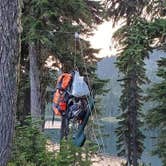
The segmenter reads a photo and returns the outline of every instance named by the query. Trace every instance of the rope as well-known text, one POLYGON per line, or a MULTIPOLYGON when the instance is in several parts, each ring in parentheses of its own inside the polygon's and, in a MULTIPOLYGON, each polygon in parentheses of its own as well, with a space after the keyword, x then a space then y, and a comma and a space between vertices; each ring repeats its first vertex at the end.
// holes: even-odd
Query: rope
POLYGON ((53 33, 57 33, 70 34, 72 35, 76 33, 75 32, 63 31, 49 30, 35 29, 35 31, 48 32, 53 33))
MULTIPOLYGON (((92 126, 92 130, 94 137, 94 138, 98 146, 98 151, 100 151, 100 144, 95 133, 95 131, 93 127, 92 126)), ((78 32, 75 32, 75 43, 76 43, 78 39, 79 42, 79 36, 78 32)), ((91 109, 89 103, 88 104, 89 110, 91 111, 91 109)), ((94 119, 92 119, 92 120, 94 124, 94 119)), ((75 51, 75 56, 76 54, 76 49, 75 51)), ((92 112, 90 112, 91 113, 92 115, 92 112)), ((76 48, 76 47, 75 46, 75 48, 76 48)), ((78 70, 78 69, 77 68, 77 70, 78 70)), ((87 99, 87 101, 88 101, 88 100, 87 99)))
MULTIPOLYGON (((98 146, 98 151, 101 152, 102 151, 101 148, 100 144, 95 133, 94 127, 92 125, 92 131, 96 142, 98 146)), ((93 115, 92 113, 92 111, 90 107, 90 106, 89 102, 88 105, 91 115, 92 115, 93 115)), ((92 116, 92 118, 93 123, 95 123, 94 120, 93 116, 92 116)))
POLYGON ((74 62, 74 69, 76 69, 76 63, 77 49, 77 40, 79 37, 79 36, 78 32, 75 32, 74 37, 75 37, 74 41, 75 39, 75 44, 74 49, 75 49, 74 62))
MULTIPOLYGON (((57 33, 61 34, 61 33, 65 34, 69 34, 73 35, 74 33, 75 41, 75 50, 74 63, 73 67, 74 65, 74 69, 76 69, 77 65, 76 67, 76 62, 77 46, 76 48, 77 41, 79 42, 81 53, 83 60, 85 71, 87 76, 87 80, 89 85, 90 93, 91 96, 93 96, 93 94, 90 84, 90 80, 88 74, 87 68, 84 57, 83 48, 79 35, 79 33, 77 32, 58 31, 54 30, 53 31, 45 30, 38 30, 40 29, 36 30, 37 31, 43 31, 55 34, 59 34, 57 33)), ((104 142, 102 137, 102 133, 100 128, 98 119, 99 119, 97 115, 97 111, 95 110, 97 110, 95 104, 94 105, 94 112, 95 116, 93 116, 93 111, 92 113, 91 108, 90 110, 92 115, 92 120, 95 125, 95 122, 94 117, 96 118, 98 130, 99 131, 99 135, 102 145, 102 150, 99 142, 99 141, 95 133, 94 127, 92 127, 92 131, 96 142, 98 146, 99 151, 103 151, 104 155, 105 153, 105 147, 104 142)), ((88 105, 90 107, 89 102, 88 105)))
MULTIPOLYGON (((90 80, 88 74, 87 68, 84 57, 83 48, 81 41, 78 35, 78 41, 80 45, 81 54, 83 59, 84 66, 87 77, 87 79, 90 91, 90 95, 93 96, 93 94, 90 84, 90 80)), ((97 110, 95 104, 94 105, 94 112, 97 123, 98 131, 99 131, 99 135, 101 140, 103 151, 104 154, 105 152, 105 147, 104 142, 102 137, 102 133, 100 128, 98 119, 99 119, 97 115, 97 110)), ((100 150, 100 145, 94 130, 94 128, 92 128, 95 138, 99 147, 100 150)), ((93 117, 92 120, 95 125, 93 117)), ((93 112, 90 113, 93 115, 93 112)))

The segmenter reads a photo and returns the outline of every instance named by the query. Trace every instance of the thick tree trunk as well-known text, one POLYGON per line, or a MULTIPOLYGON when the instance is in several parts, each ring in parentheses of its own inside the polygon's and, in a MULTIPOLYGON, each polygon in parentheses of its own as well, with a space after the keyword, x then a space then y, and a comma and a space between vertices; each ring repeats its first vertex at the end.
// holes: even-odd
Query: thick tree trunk
POLYGON ((10 156, 12 144, 12 140, 14 129, 14 122, 16 110, 17 88, 17 67, 20 48, 19 28, 20 24, 19 25, 20 15, 20 11, 19 0, 0 0, 0 166, 6 166, 10 156))
POLYGON ((29 45, 29 49, 30 65, 30 84, 31 92, 30 90, 31 94, 31 115, 33 119, 37 119, 41 120, 41 104, 42 106, 41 101, 42 103, 41 99, 40 82, 40 73, 38 65, 38 57, 37 48, 35 44, 36 43, 30 43, 29 45))

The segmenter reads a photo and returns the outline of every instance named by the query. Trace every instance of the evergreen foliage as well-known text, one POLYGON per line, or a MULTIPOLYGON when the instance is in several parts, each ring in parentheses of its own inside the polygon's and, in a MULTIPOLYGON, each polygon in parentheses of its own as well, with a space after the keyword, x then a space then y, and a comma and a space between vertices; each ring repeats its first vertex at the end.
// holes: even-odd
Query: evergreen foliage
MULTIPOLYGON (((78 0, 76 1, 72 0, 68 1, 62 0, 55 1, 45 0, 40 1, 38 0, 34 0, 30 1, 23 1, 23 9, 22 22, 23 26, 22 41, 21 64, 21 76, 19 89, 18 112, 18 116, 19 120, 22 120, 25 114, 30 111, 28 104, 23 101, 30 101, 28 94, 30 90, 29 85, 29 63, 28 46, 32 41, 35 42, 36 48, 38 55, 37 59, 38 63, 38 68, 40 71, 40 82, 42 101, 43 104, 42 109, 43 111, 44 109, 46 94, 46 86, 50 80, 51 82, 50 71, 55 73, 57 71, 48 69, 45 65, 46 60, 49 56, 58 63, 54 63, 52 67, 56 67, 60 68, 64 71, 70 72, 69 71, 73 70, 74 64, 74 59, 76 59, 76 64, 82 74, 85 74, 85 67, 83 62, 85 61, 86 65, 88 69, 87 70, 91 77, 93 74, 96 81, 97 80, 95 74, 96 64, 99 59, 93 55, 100 50, 96 50, 90 47, 90 42, 81 39, 82 47, 82 51, 84 55, 82 57, 80 45, 77 41, 76 44, 76 48, 75 48, 74 34, 75 31, 88 34, 93 28, 95 23, 102 23, 102 18, 103 6, 99 2, 78 0), (75 54, 75 50, 77 48, 77 52, 75 54), (62 65, 62 68, 59 66, 62 65)), ((99 84, 100 89, 102 89, 101 81, 100 83, 96 82, 95 85, 99 84)))
POLYGON ((92 142, 87 141, 84 147, 77 147, 72 143, 72 139, 71 138, 67 140, 62 140, 61 144, 61 148, 60 151, 57 156, 57 160, 56 162, 57 166, 62 166, 66 165, 71 166, 75 165, 82 166, 90 166, 92 164, 91 157, 95 150, 96 150, 95 146, 90 143, 92 142))
POLYGON ((143 60, 148 57, 148 52, 152 51, 152 49, 163 45, 165 38, 165 18, 161 18, 165 15, 165 1, 150 1, 142 0, 136 1, 124 0, 120 1, 116 0, 108 1, 110 6, 108 12, 109 15, 114 19, 114 23, 122 18, 126 21, 126 25, 117 31, 114 36, 121 46, 122 49, 117 61, 117 65, 121 73, 123 78, 118 81, 122 81, 121 87, 123 87, 121 99, 120 98, 122 114, 119 118, 120 119, 119 126, 117 129, 118 140, 117 143, 119 150, 119 154, 127 157, 129 164, 137 165, 138 164, 136 160, 141 157, 141 154, 143 150, 143 145, 141 142, 143 141, 144 137, 140 130, 142 117, 141 108, 143 102, 141 85, 143 85, 147 80, 145 75, 144 62, 143 60), (159 42, 153 42, 157 38, 159 42), (145 19, 141 19, 144 15, 145 19), (135 127, 135 135, 133 130, 135 127), (146 19, 148 17, 148 22, 146 19), (136 135, 136 139, 134 138, 136 135))
MULTIPOLYGON (((148 79, 146 78, 145 73, 144 65, 145 65, 143 60, 148 57, 148 52, 154 48, 149 45, 153 43, 153 38, 158 38, 159 42, 158 45, 162 45, 163 41, 163 35, 165 32, 165 19, 157 19, 151 22, 148 22, 142 19, 137 18, 132 24, 133 25, 125 26, 115 33, 115 38, 121 39, 121 43, 124 48, 121 54, 117 60, 117 65, 119 69, 123 74, 123 79, 119 80, 123 82, 122 87, 123 87, 121 99, 120 98, 121 103, 122 115, 119 117, 121 120, 117 129, 117 134, 119 138, 117 142, 120 150, 120 155, 124 155, 128 154, 128 161, 131 154, 131 157, 133 152, 134 143, 132 143, 133 135, 132 137, 132 129, 134 126, 134 120, 136 123, 137 129, 140 130, 141 125, 142 113, 140 113, 141 107, 143 103, 142 92, 141 85, 145 84, 148 79), (135 104, 136 116, 134 117, 131 112, 130 109, 135 107, 132 107, 133 99, 135 104)), ((136 139, 137 139, 136 143, 137 145, 136 149, 138 150, 136 158, 140 158, 143 150, 143 146, 141 142, 142 142, 144 137, 139 130, 137 132, 136 139)), ((130 165, 132 162, 129 161, 130 165)))
POLYGON ((86 141, 86 143, 84 147, 76 147, 72 142, 70 137, 68 140, 62 140, 61 143, 60 152, 50 152, 47 145, 47 139, 45 135, 40 131, 38 129, 38 123, 40 122, 36 121, 36 122, 32 121, 30 117, 27 117, 22 126, 19 122, 16 127, 14 140, 14 144, 12 148, 12 156, 10 161, 7 166, 58 166, 62 166, 66 165, 71 166, 75 165, 84 166, 84 165, 89 166, 92 164, 91 158, 95 151, 96 151, 96 147, 92 142, 88 141, 86 141))
POLYGON ((140 158, 144 148, 143 144, 144 136, 140 128, 142 125, 142 118, 141 107, 143 103, 143 96, 142 92, 141 85, 147 81, 146 75, 145 77, 144 59, 148 57, 148 51, 150 51, 150 48, 148 44, 148 38, 146 30, 148 23, 144 20, 140 19, 136 19, 132 25, 123 27, 120 31, 115 34, 119 38, 118 33, 120 34, 120 37, 123 37, 122 45, 125 47, 121 54, 117 59, 116 63, 119 70, 123 75, 123 77, 120 81, 122 82, 121 87, 122 85, 122 94, 120 100, 121 103, 120 106, 122 113, 118 118, 120 119, 119 126, 116 131, 118 137, 117 146, 119 150, 118 154, 122 156, 126 156, 128 161, 129 165, 134 165, 134 166, 138 165, 138 159, 140 158))
MULTIPOLYGON (((94 27, 94 23, 102 23, 102 18, 103 6, 98 2, 92 1, 72 0, 68 1, 62 0, 57 1, 43 0, 42 1, 36 0, 30 1, 23 1, 23 9, 22 22, 23 26, 22 41, 21 64, 21 70, 20 74, 21 78, 19 84, 19 90, 17 118, 22 124, 25 118, 25 117, 30 111, 30 75, 28 74, 30 69, 29 62, 28 48, 31 42, 35 42, 37 53, 37 66, 40 74, 39 78, 40 82, 40 92, 42 104, 39 108, 41 108, 44 115, 46 102, 52 101, 52 94, 48 94, 45 89, 50 86, 55 88, 56 77, 52 82, 52 75, 57 74, 56 70, 49 69, 51 68, 60 68, 66 72, 72 71, 75 63, 82 75, 87 76, 87 75, 84 63, 86 64, 89 79, 91 78, 89 83, 93 90, 94 95, 99 94, 103 92, 103 87, 108 82, 98 79, 95 72, 96 68, 96 64, 100 59, 95 57, 94 54, 98 52, 99 50, 91 48, 90 43, 83 39, 79 39, 81 40, 81 44, 74 39, 74 32, 78 31, 78 32, 86 34, 90 33, 94 27), (55 63, 51 67, 47 67, 45 64, 48 57, 52 57, 52 59, 55 63)), ((43 114, 41 118, 44 118, 43 114)))
POLYGON ((154 19, 161 17, 159 16, 164 16, 166 15, 165 8, 165 0, 160 1, 152 0, 135 0, 137 1, 129 0, 120 0, 122 1, 116 0, 107 0, 108 10, 107 12, 110 17, 113 18, 114 24, 121 19, 123 19, 126 21, 127 25, 133 24, 133 21, 134 23, 136 17, 141 17, 148 18, 148 20, 156 20, 154 19))
POLYGON ((147 116, 147 121, 150 126, 150 127, 155 128, 157 129, 159 133, 157 137, 157 144, 153 153, 154 155, 158 155, 161 159, 163 163, 163 166, 166 165, 166 127, 165 129, 166 123, 166 58, 161 58, 158 62, 158 69, 157 76, 161 78, 161 81, 158 83, 154 84, 152 88, 150 89, 149 96, 150 100, 156 103, 156 106, 150 110, 147 116))
POLYGON ((135 1, 129 0, 120 0, 122 1, 116 0, 108 0, 109 7, 108 11, 108 15, 109 15, 114 19, 114 23, 115 22, 122 18, 127 20, 127 22, 128 24, 135 20, 135 17, 141 15, 143 8, 149 3, 145 0, 139 0, 135 1))
POLYGON ((46 148, 46 138, 43 133, 40 132, 37 127, 39 122, 32 122, 30 118, 27 118, 24 123, 26 123, 23 125, 17 124, 15 132, 14 140, 14 144, 12 150, 12 157, 10 163, 9 161, 9 166, 18 166, 16 165, 23 166, 55 166, 55 153, 49 152, 48 151, 46 148))
MULTIPOLYGON (((29 52, 28 48, 31 43, 34 43, 37 54, 37 65, 40 75, 39 74, 40 84, 40 91, 42 103, 42 112, 44 112, 46 102, 50 102, 50 95, 52 98, 52 95, 46 93, 46 87, 51 87, 55 88, 55 84, 57 76, 57 71, 51 68, 59 68, 68 72, 72 70, 75 62, 82 75, 91 77, 90 85, 94 90, 94 95, 102 93, 104 84, 108 82, 98 79, 95 72, 96 68, 96 64, 100 59, 94 56, 99 50, 91 48, 90 43, 82 38, 80 43, 74 40, 74 32, 78 32, 81 34, 85 34, 89 35, 94 27, 95 23, 102 23, 102 17, 103 7, 98 1, 69 0, 71 1, 61 0, 56 1, 48 0, 29 0, 27 1, 23 1, 22 18, 22 22, 23 30, 21 47, 22 45, 20 74, 21 78, 19 84, 19 94, 18 101, 17 120, 24 126, 16 128, 16 137, 15 144, 19 148, 14 149, 12 163, 23 165, 29 164, 34 165, 40 165, 45 164, 44 160, 48 160, 47 166, 54 163, 54 156, 48 154, 44 147, 46 142, 41 133, 32 127, 31 123, 27 123, 25 119, 26 115, 30 113, 30 79, 29 52), (32 148, 33 141, 30 139, 34 135, 39 138, 38 142, 41 147, 36 146, 32 148), (46 61, 50 56, 55 63, 50 67, 46 66, 46 61), (38 159, 41 161, 33 160, 39 156, 45 154, 48 158, 38 159), (23 137, 29 143, 17 142, 17 137, 19 141, 23 137), (85 67, 85 63, 87 67, 87 74, 85 67), (16 162, 13 162, 15 158, 16 162)), ((86 156, 84 163, 88 164, 89 162, 87 147, 85 150, 86 156)), ((78 149, 72 153, 77 153, 78 149)), ((58 156, 62 156, 61 152, 58 156)))

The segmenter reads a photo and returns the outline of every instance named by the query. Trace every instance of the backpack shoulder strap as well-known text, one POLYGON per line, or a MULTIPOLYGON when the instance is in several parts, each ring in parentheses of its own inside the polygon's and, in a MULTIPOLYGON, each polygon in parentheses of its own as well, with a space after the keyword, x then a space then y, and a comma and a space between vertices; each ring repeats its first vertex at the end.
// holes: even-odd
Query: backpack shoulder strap
POLYGON ((65 75, 63 74, 65 73, 61 74, 58 78, 56 86, 57 89, 62 89, 62 85, 61 87, 63 79, 65 75))

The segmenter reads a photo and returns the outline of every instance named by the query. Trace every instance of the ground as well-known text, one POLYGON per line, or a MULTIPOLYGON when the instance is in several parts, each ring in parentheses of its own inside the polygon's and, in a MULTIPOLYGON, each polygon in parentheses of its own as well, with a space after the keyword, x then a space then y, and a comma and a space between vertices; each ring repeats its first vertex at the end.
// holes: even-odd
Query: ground
MULTIPOLYGON (((92 160, 93 162, 92 166, 121 166, 122 163, 125 163, 125 159, 115 156, 106 155, 102 154, 97 154, 96 156, 96 154, 92 156, 92 160)), ((54 122, 53 126, 51 121, 47 121, 45 124, 45 129, 52 128, 59 129, 60 127, 60 121, 54 121, 54 122)), ((47 148, 51 151, 58 151, 59 149, 59 144, 51 143, 53 142, 48 141, 48 145, 47 148)))

